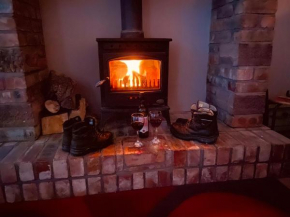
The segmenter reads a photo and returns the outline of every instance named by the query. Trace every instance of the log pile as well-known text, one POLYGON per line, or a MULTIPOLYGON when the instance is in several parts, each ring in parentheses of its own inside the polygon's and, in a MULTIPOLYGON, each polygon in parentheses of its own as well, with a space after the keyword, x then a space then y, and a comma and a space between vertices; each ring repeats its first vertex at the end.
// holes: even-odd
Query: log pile
POLYGON ((83 121, 86 115, 86 108, 87 106, 85 98, 82 98, 80 94, 75 94, 75 82, 70 78, 51 70, 49 79, 47 85, 47 91, 45 105, 45 111, 43 111, 42 120, 42 134, 46 135, 63 132, 63 123, 67 120, 76 116, 80 116, 83 121))

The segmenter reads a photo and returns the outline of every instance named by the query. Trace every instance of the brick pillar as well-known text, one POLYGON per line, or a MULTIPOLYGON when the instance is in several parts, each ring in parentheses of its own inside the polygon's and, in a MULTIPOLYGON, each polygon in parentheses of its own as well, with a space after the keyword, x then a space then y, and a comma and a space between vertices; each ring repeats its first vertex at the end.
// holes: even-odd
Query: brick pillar
POLYGON ((219 111, 219 118, 227 124, 233 127, 253 127, 262 125, 262 117, 265 107, 265 94, 267 87, 267 81, 272 55, 272 44, 274 32, 275 20, 275 15, 277 8, 277 0, 213 0, 210 46, 209 61, 209 67, 207 81, 207 100, 218 107, 219 111))
POLYGON ((48 74, 47 70, 40 12, 38 0, 0 0, 0 142, 7 141, 13 141, 32 140, 39 136, 40 132, 40 120, 39 115, 42 108, 44 99, 42 95, 43 83, 48 74))

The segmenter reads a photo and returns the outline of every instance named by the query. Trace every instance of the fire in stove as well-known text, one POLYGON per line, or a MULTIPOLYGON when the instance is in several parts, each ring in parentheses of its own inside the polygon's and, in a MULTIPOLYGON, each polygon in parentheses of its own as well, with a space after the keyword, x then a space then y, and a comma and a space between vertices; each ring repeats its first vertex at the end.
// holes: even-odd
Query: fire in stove
POLYGON ((140 60, 142 59, 122 59, 120 60, 113 60, 109 61, 110 77, 110 83, 111 91, 134 90, 153 90, 160 89, 160 81, 161 61, 157 60, 149 59, 140 60))

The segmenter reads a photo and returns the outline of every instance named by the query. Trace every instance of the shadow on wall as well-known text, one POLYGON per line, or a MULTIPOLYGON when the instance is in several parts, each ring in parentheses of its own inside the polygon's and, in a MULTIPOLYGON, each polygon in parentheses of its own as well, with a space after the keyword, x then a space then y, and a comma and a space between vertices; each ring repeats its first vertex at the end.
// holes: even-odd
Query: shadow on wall
MULTIPOLYGON (((95 113, 100 113, 100 96, 99 89, 94 88, 95 83, 99 80, 98 52, 97 47, 96 38, 107 37, 120 37, 121 23, 120 5, 119 0, 52 0, 48 1, 44 0, 40 0, 43 20, 43 25, 46 49, 49 68, 63 73, 75 80, 78 84, 78 90, 88 101, 92 111, 95 113)), ((198 99, 204 100, 206 93, 206 80, 208 57, 209 31, 210 27, 211 7, 211 0, 182 0, 178 1, 174 0, 145 0, 143 3, 143 24, 145 37, 157 37, 172 38, 173 41, 170 46, 170 56, 169 97, 169 104, 173 111, 178 111, 189 110, 190 105, 198 99)))

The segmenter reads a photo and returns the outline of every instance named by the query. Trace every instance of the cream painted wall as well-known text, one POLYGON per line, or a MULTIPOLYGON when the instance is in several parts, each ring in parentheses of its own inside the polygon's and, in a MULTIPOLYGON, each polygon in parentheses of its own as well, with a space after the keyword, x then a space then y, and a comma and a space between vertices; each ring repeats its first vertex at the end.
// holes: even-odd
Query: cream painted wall
POLYGON ((274 42, 272 63, 271 70, 269 78, 269 90, 270 98, 281 95, 285 95, 286 91, 290 89, 290 0, 278 0, 278 10, 276 16, 276 21, 274 42))
MULTIPOLYGON (((97 44, 95 40, 98 37, 119 37, 121 29, 120 10, 120 0, 41 0, 41 5, 45 43, 49 68, 64 73, 78 82, 78 89, 88 100, 90 106, 94 112, 98 113, 100 108, 100 96, 99 89, 94 89, 94 84, 99 80, 97 44)), ((198 99, 204 100, 206 93, 206 80, 208 57, 209 31, 210 27, 211 5, 211 0, 143 0, 143 21, 145 37, 165 37, 174 39, 170 46, 169 103, 172 111, 180 111, 189 110, 190 105, 198 99)))

